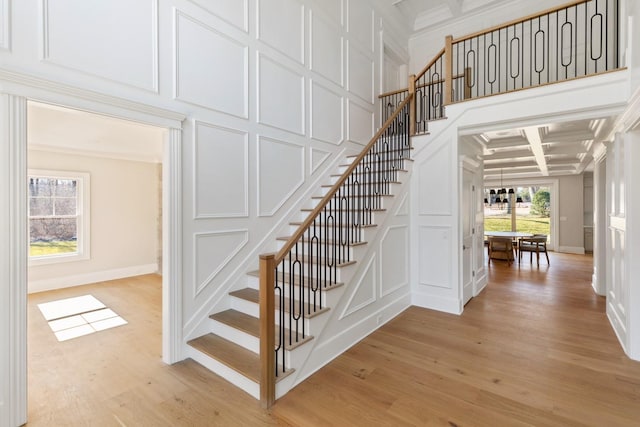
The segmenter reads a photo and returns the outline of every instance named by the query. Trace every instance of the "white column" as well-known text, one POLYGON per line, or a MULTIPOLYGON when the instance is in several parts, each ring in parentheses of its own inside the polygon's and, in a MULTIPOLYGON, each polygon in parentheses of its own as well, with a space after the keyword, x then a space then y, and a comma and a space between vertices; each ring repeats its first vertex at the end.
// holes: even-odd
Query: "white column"
POLYGON ((182 303, 182 231, 182 201, 180 196, 182 192, 182 133, 180 129, 170 128, 165 137, 163 169, 163 308, 163 361, 170 364, 182 360, 183 334, 182 303))
POLYGON ((607 223, 606 196, 606 148, 603 146, 595 158, 593 185, 594 185, 594 242, 593 251, 594 269, 592 279, 592 287, 597 294, 602 296, 606 295, 606 258, 607 254, 606 247, 607 223))
POLYGON ((640 119, 636 130, 626 133, 624 140, 625 181, 626 185, 624 190, 626 201, 626 230, 625 279, 628 295, 628 303, 626 307, 628 311, 628 344, 627 353, 632 359, 640 360, 640 265, 638 261, 640 257, 640 192, 637 187, 640 182, 640 170, 638 166, 640 162, 640 119))
POLYGON ((12 427, 26 423, 27 406, 27 358, 26 347, 27 327, 26 314, 27 276, 27 235, 26 124, 27 107, 25 98, 6 94, 0 94, 0 204, 3 208, 0 217, 0 238, 3 242, 0 246, 0 349, 0 379, 0 425, 12 427))

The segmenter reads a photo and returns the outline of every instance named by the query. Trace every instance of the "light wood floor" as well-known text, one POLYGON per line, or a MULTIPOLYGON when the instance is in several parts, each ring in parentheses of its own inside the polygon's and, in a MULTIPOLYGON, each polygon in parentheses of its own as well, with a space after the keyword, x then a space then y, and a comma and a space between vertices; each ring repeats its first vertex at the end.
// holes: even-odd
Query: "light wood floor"
POLYGON ((596 296, 590 288, 591 256, 551 254, 551 268, 542 261, 539 269, 524 261, 521 266, 497 262, 491 264, 489 285, 480 296, 471 300, 460 317, 412 307, 312 376, 279 401, 270 412, 260 410, 256 401, 190 360, 168 367, 160 362, 160 284, 155 275, 29 296, 29 357, 29 425, 153 426, 176 425, 211 426, 259 425, 410 426, 635 426, 640 425, 640 364, 626 358, 606 318, 604 298, 596 296), (129 325, 58 344, 34 305, 40 301, 91 293, 129 321, 129 325))

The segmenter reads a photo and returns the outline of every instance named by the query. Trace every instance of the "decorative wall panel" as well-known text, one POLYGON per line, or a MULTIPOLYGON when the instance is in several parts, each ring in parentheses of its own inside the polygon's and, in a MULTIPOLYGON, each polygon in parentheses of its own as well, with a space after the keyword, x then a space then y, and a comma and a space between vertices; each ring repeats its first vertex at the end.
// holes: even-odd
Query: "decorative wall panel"
POLYGON ((311 13, 311 28, 310 35, 311 43, 310 66, 313 71, 341 86, 343 85, 343 60, 344 56, 343 49, 343 38, 339 30, 327 22, 319 14, 311 13))
POLYGON ((419 249, 418 253, 419 265, 419 284, 450 289, 452 281, 450 264, 451 260, 451 239, 452 232, 450 227, 442 226, 420 226, 419 231, 419 249))
POLYGON ((362 309, 376 301, 376 294, 377 280, 375 271, 377 263, 375 253, 370 259, 360 279, 357 283, 353 292, 340 318, 341 319, 346 317, 362 309))
POLYGON ((374 48, 374 13, 369 1, 361 0, 349 0, 348 20, 349 19, 348 25, 349 33, 356 39, 366 47, 372 51, 374 48))
POLYGON ((199 233, 194 234, 194 255, 193 265, 196 288, 194 294, 196 296, 211 283, 229 261, 247 244, 249 233, 247 229, 199 233))
POLYGON ((331 153, 326 151, 321 150, 314 148, 310 148, 310 157, 311 173, 314 173, 321 165, 327 159, 328 159, 331 153))
POLYGON ((248 31, 248 0, 188 0, 220 18, 230 24, 246 32, 248 31))
POLYGON ((271 59, 263 54, 259 54, 258 61, 258 122, 303 135, 305 131, 305 110, 304 77, 298 73, 286 68, 279 62, 271 59))
POLYGON ((352 45, 354 44, 349 44, 349 67, 348 88, 350 92, 358 96, 368 103, 374 104, 374 61, 368 57, 359 50, 352 45))
POLYGON ((418 166, 419 192, 420 196, 419 205, 419 215, 451 215, 452 207, 452 197, 456 195, 441 189, 452 188, 452 175, 450 171, 452 167, 451 158, 451 148, 452 144, 447 143, 418 166))
POLYGON ((348 137, 350 141, 366 145, 374 135, 374 116, 373 112, 349 100, 348 105, 348 137))
POLYGON ((228 217, 248 217, 248 136, 246 132, 219 127, 196 121, 194 143, 195 148, 193 173, 195 194, 194 201, 195 218, 228 217))
POLYGON ((409 200, 408 193, 403 196, 403 197, 395 214, 397 216, 405 216, 409 215, 409 200))
POLYGON ((201 22, 178 11, 176 15, 175 47, 176 47, 175 82, 176 99, 244 118, 248 117, 248 48, 237 41, 232 39, 201 22))
POLYGON ((258 38, 289 57, 300 63, 304 63, 304 8, 298 0, 258 0, 258 38))
POLYGON ((311 81, 311 136, 316 139, 335 144, 341 144, 344 140, 344 109, 343 97, 327 88, 315 81, 311 81))
POLYGON ((0 0, 0 49, 10 50, 10 18, 9 14, 10 8, 10 0, 0 0))
POLYGON ((395 226, 388 228, 380 241, 380 295, 383 297, 404 286, 408 285, 409 267, 409 253, 408 249, 409 241, 409 233, 408 226, 395 226))
POLYGON ((324 6, 324 10, 328 15, 330 19, 340 25, 343 25, 343 0, 322 0, 322 5, 324 6))
POLYGON ((114 0, 99 2, 88 2, 84 0, 72 0, 60 1, 42 0, 42 7, 42 52, 44 60, 75 70, 151 91, 157 91, 158 61, 158 10, 157 0, 144 0, 133 2, 126 0, 114 0), (119 28, 116 34, 112 28, 119 28))
POLYGON ((258 211, 260 216, 272 216, 303 183, 305 178, 304 155, 304 147, 278 140, 260 136, 258 141, 258 211))

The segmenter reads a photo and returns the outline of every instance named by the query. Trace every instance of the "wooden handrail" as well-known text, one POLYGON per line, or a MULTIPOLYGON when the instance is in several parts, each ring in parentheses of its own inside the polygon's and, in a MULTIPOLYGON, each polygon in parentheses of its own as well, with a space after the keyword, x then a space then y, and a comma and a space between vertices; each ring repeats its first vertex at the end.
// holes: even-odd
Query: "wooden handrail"
POLYGON ((451 104, 452 100, 453 88, 453 81, 452 77, 453 71, 453 62, 452 41, 453 39, 451 35, 447 35, 445 39, 445 71, 444 98, 443 102, 445 106, 451 104))
POLYGON ((400 89, 393 91, 383 93, 379 95, 378 94, 378 98, 383 98, 389 96, 391 96, 405 92, 408 92, 409 89, 407 88, 403 88, 405 89, 400 89))
POLYGON ((445 48, 442 48, 434 57, 420 72, 416 74, 416 79, 420 79, 428 70, 445 52, 445 48))
POLYGON ((521 18, 516 19, 482 30, 453 39, 454 44, 479 36, 514 25, 528 21, 538 17, 553 13, 567 8, 592 1, 593 0, 578 0, 566 4, 531 14, 521 18))
POLYGON ((398 107, 392 116, 389 117, 376 133, 367 145, 354 160, 346 170, 313 210, 278 252, 275 257, 274 264, 279 264, 285 257, 296 243, 303 235, 306 230, 311 226, 316 217, 329 202, 338 191, 342 185, 356 168, 360 162, 400 113, 405 105, 413 99, 413 95, 409 94, 398 107))

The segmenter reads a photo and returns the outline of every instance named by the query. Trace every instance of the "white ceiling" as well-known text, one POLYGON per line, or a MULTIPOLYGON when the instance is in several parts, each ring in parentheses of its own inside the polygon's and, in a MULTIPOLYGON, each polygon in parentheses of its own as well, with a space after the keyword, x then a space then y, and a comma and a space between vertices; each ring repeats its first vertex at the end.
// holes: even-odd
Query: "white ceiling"
POLYGON ((36 102, 28 102, 28 122, 27 136, 30 149, 128 160, 158 163, 162 162, 164 129, 102 115, 36 102))
POLYGON ((399 10, 414 32, 420 31, 443 23, 444 21, 455 19, 478 10, 496 6, 506 1, 504 0, 389 0, 391 4, 395 6, 399 10))

